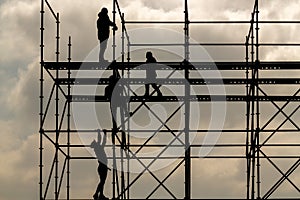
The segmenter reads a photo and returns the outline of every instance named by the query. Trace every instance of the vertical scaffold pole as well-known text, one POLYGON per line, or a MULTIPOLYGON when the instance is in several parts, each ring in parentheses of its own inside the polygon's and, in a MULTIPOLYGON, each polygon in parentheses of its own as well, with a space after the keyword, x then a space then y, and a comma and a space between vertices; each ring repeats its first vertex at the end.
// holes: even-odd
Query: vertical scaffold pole
MULTIPOLYGON (((58 177, 58 172, 59 168, 58 164, 59 164, 58 158, 59 134, 59 86, 57 82, 56 83, 56 100, 55 98, 56 106, 55 118, 56 124, 56 138, 55 142, 56 146, 55 157, 55 199, 58 200, 59 196, 58 190, 59 192, 58 177)), ((56 22, 57 26, 56 45, 56 62, 59 62, 59 38, 60 40, 59 31, 59 22, 60 24, 59 17, 59 13, 57 13, 57 18, 56 22)), ((59 76, 59 69, 56 69, 56 80, 58 80, 59 76)))
MULTIPOLYGON (((130 142, 130 120, 128 120, 128 125, 127 144, 127 162, 127 186, 131 185, 130 184, 130 158, 129 154, 130 142)), ((127 42, 127 64, 129 67, 130 61, 130 41, 126 34, 127 42)), ((130 187, 128 187, 127 192, 127 198, 130 199, 130 187)), ((129 80, 130 78, 130 70, 128 66, 127 77, 129 80)), ((130 89, 128 84, 128 95, 130 95, 130 89)), ((128 103, 128 111, 130 111, 130 103, 128 103)), ((124 27, 125 29, 125 18, 123 18, 124 27)))
POLYGON ((255 2, 253 10, 251 14, 250 28, 249 33, 246 38, 246 61, 247 69, 246 74, 248 82, 247 87, 247 124, 247 133, 246 137, 247 141, 246 143, 247 147, 246 153, 247 163, 247 199, 253 199, 255 191, 254 185, 255 175, 255 144, 254 139, 255 141, 254 132, 254 100, 253 102, 254 94, 254 57, 254 29, 255 14, 256 6, 256 2, 255 2), (250 53, 248 52, 250 47, 250 53), (250 74, 251 71, 251 76, 250 74))
MULTIPOLYGON (((189 135, 190 107, 190 86, 189 84, 185 84, 185 199, 191 199, 191 163, 189 135)), ((185 65, 186 63, 185 70, 185 79, 188 80, 189 78, 189 71, 188 67, 189 59, 189 25, 188 4, 188 0, 185 0, 185 12, 184 10, 185 16, 185 23, 184 27, 185 37, 185 65)))
MULTIPOLYGON (((124 152, 126 148, 125 127, 122 129, 122 137, 121 154, 121 189, 122 199, 126 199, 125 184, 124 167, 123 150, 124 152)), ((124 20, 124 13, 122 13, 121 24, 122 22, 122 54, 121 52, 122 59, 122 76, 124 79, 124 72, 125 62, 124 64, 125 58, 125 37, 124 33, 125 29, 124 20)), ((124 112, 128 112, 125 106, 123 114, 124 114, 124 112)), ((123 121, 122 120, 122 124, 125 126, 125 125, 123 121)), ((127 84, 127 87, 129 87, 129 84, 127 84)), ((125 90, 123 93, 122 95, 124 95, 125 90)), ((123 119, 124 121, 124 116, 123 119)))
POLYGON ((43 200, 43 97, 44 99, 43 92, 43 80, 44 82, 43 75, 44 77, 43 73, 44 53, 44 12, 45 14, 44 7, 44 0, 41 0, 40 19, 41 20, 40 23, 40 114, 39 112, 40 117, 40 121, 39 138, 40 142, 39 147, 40 158, 39 169, 40 170, 39 173, 40 178, 39 181, 39 192, 40 200, 43 200))
MULTIPOLYGON (((112 173, 113 171, 113 175, 112 180, 113 178, 112 185, 113 185, 112 190, 112 198, 115 199, 116 197, 115 190, 116 192, 116 172, 118 172, 114 169, 116 169, 116 159, 115 138, 117 130, 117 128, 116 119, 113 117, 117 117, 115 116, 117 115, 112 112, 113 127, 112 132, 112 142, 113 148, 112 146, 113 154, 113 168, 112 173)), ((116 18, 116 0, 113 0, 113 21, 115 24, 116 18)), ((115 31, 113 28, 113 60, 115 60, 115 31)), ((111 109, 113 109, 112 107, 111 109)))
MULTIPOLYGON (((117 30, 113 29, 113 61, 117 60, 116 59, 116 42, 115 35, 116 31, 117 30)), ((116 0, 113 0, 113 22, 116 23, 116 0)))
POLYGON ((254 101, 255 93, 255 71, 254 56, 255 52, 254 45, 254 24, 255 16, 256 2, 255 5, 254 10, 252 14, 251 27, 251 68, 252 66, 251 73, 251 87, 250 85, 251 95, 251 134, 250 138, 251 142, 251 150, 250 148, 251 156, 251 199, 254 199, 255 193, 255 139, 254 126, 255 120, 254 122, 254 117, 255 99, 254 101))
MULTIPOLYGON (((67 120, 67 200, 71 199, 70 198, 70 129, 71 123, 70 119, 71 115, 71 102, 70 98, 67 99, 68 105, 67 110, 68 108, 67 118, 68 122, 67 120)), ((71 95, 71 81, 70 83, 71 75, 70 65, 71 61, 71 45, 72 47, 71 40, 71 36, 69 36, 68 51, 68 61, 69 65, 68 70, 68 97, 72 96, 71 95)))
MULTIPOLYGON (((116 177, 117 179, 116 172, 117 174, 116 167, 116 158, 115 139, 117 131, 117 128, 115 123, 114 123, 112 131, 112 144, 113 148, 112 146, 113 154, 113 167, 112 171, 113 175, 112 180, 113 178, 112 183, 113 187, 112 188, 113 192, 112 190, 112 199, 116 199, 116 192, 115 194, 116 188, 116 177)), ((115 117, 113 116, 112 116, 113 118, 115 117)), ((117 120, 115 119, 114 119, 112 120, 117 120)))
POLYGON ((245 45, 246 49, 246 81, 247 79, 246 90, 247 99, 246 106, 246 145, 246 168, 247 184, 246 189, 247 187, 247 199, 249 199, 250 195, 249 193, 250 189, 250 166, 251 158, 248 154, 252 151, 249 150, 249 146, 250 120, 250 90, 249 81, 250 83, 249 74, 249 39, 247 35, 246 37, 246 41, 245 45))
POLYGON ((124 77, 124 73, 125 61, 125 26, 124 17, 124 13, 122 13, 122 17, 121 21, 122 25, 122 37, 121 35, 122 41, 122 54, 121 52, 122 60, 122 77, 124 77))
POLYGON ((185 36, 185 60, 188 61, 189 61, 189 54, 190 56, 189 47, 190 46, 189 39, 190 41, 189 32, 189 23, 190 25, 189 17, 188 4, 188 0, 185 0, 185 12, 184 10, 185 16, 185 24, 184 28, 185 36))
MULTIPOLYGON (((257 97, 256 104, 256 150, 257 156, 256 154, 257 160, 257 167, 256 171, 257 175, 257 198, 260 199, 260 154, 260 109, 259 103, 260 104, 259 100, 257 97)), ((256 87, 256 97, 260 96, 259 95, 259 81, 258 83, 259 77, 259 65, 260 61, 259 60, 259 0, 256 0, 256 9, 255 13, 256 17, 256 25, 255 29, 256 33, 256 58, 255 62, 256 76, 256 83, 255 81, 256 87)))

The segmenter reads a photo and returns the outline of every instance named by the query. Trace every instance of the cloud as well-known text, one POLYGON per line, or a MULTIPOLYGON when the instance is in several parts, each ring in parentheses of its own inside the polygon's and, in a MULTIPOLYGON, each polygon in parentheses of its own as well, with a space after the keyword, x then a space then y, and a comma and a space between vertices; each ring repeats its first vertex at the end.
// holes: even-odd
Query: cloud
POLYGON ((0 5, 1 10, 0 19, 2 27, 0 33, 1 59, 1 63, 8 63, 13 61, 26 62, 31 62, 32 54, 38 55, 37 42, 39 41, 37 40, 39 33, 37 28, 39 20, 38 15, 39 5, 37 1, 32 2, 30 1, 8 1, 0 5))
POLYGON ((183 5, 183 1, 179 0, 172 1, 172 3, 165 1, 155 0, 151 1, 143 0, 140 2, 142 3, 147 7, 151 9, 158 10, 161 12, 168 12, 173 11, 179 9, 183 5))
POLYGON ((189 5, 190 11, 190 15, 191 19, 196 21, 199 20, 220 20, 231 19, 235 16, 232 14, 236 15, 242 13, 246 13, 245 14, 238 16, 243 20, 249 20, 253 7, 253 1, 242 0, 222 1, 215 0, 207 1, 203 0, 200 0, 196 1, 190 1, 189 5))
POLYGON ((10 90, 6 91, 2 105, 3 112, 8 114, 1 116, 0 125, 1 129, 0 152, 0 156, 2 163, 0 170, 1 184, 0 199, 7 200, 18 198, 28 199, 33 199, 37 198, 38 178, 38 153, 37 155, 38 147, 38 133, 37 119, 38 115, 36 104, 37 105, 38 100, 37 91, 34 84, 37 83, 36 64, 32 64, 27 70, 20 70, 19 77, 12 83, 17 84, 10 90))
MULTIPOLYGON (((17 199, 15 198, 30 199, 36 199, 37 197, 38 175, 37 171, 38 159, 37 149, 38 151, 37 142, 37 135, 32 135, 25 141, 19 142, 17 147, 16 145, 14 149, 6 152, 1 151, 1 155, 0 155, 2 162, 0 170, 0 175, 1 179, 0 186, 0 198, 4 200, 17 199)), ((14 145, 15 141, 7 141, 14 145)))
POLYGON ((39 107, 36 105, 39 105, 39 82, 38 84, 39 76, 39 66, 36 58, 33 63, 28 66, 27 70, 19 69, 18 77, 16 80, 14 87, 9 90, 6 94, 5 101, 6 106, 4 110, 10 113, 11 117, 18 126, 13 126, 15 129, 15 134, 20 138, 26 139, 25 138, 33 133, 38 131, 38 119, 39 107))
POLYGON ((1 93, 0 99, 1 105, 1 115, 0 120, 1 134, 0 155, 2 163, 0 169, 1 185, 0 200, 9 200, 18 198, 33 199, 37 198, 37 186, 38 182, 37 165, 38 157, 36 153, 38 149, 36 136, 37 128, 35 117, 37 113, 35 107, 38 97, 35 89, 35 83, 39 79, 35 71, 38 71, 36 67, 39 62, 34 58, 38 56, 38 25, 39 19, 35 16, 38 16, 38 1, 7 1, 1 2, 0 11, 0 19, 1 23, 0 38, 1 54, 0 61, 1 71, 0 75, 1 85, 0 89, 1 93), (27 66, 31 62, 35 63, 29 66, 27 66))

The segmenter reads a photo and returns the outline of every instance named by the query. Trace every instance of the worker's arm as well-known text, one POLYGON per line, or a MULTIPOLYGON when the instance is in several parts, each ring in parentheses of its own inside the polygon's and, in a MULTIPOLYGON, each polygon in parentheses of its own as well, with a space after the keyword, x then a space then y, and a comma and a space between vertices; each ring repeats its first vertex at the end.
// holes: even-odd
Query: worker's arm
POLYGON ((118 30, 118 28, 114 22, 110 21, 109 25, 113 27, 114 30, 118 30))
POLYGON ((101 139, 100 129, 98 129, 97 132, 98 132, 97 143, 101 144, 100 143, 101 139))
POLYGON ((107 137, 107 130, 105 129, 103 129, 104 137, 103 138, 102 145, 105 146, 106 145, 107 137))

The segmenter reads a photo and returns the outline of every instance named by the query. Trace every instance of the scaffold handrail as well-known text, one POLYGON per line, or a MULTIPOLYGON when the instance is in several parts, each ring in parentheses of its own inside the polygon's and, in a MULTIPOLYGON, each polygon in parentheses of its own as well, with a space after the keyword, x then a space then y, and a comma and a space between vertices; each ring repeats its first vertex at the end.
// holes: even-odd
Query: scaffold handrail
MULTIPOLYGON (((44 68, 48 70, 57 70, 55 69, 64 70, 69 70, 67 69, 76 70, 104 70, 123 69, 138 70, 145 69, 141 67, 145 62, 130 62, 130 64, 123 66, 121 62, 113 62, 107 66, 99 65, 99 62, 70 62, 72 63, 66 62, 42 62, 44 68)), ((194 62, 185 67, 184 62, 161 62, 157 65, 159 65, 159 70, 169 70, 174 69, 179 70, 183 70, 187 67, 192 70, 235 70, 246 70, 247 66, 245 62, 194 62)), ((273 62, 269 61, 260 62, 259 68, 262 70, 300 70, 300 61, 289 61, 291 62, 277 61, 273 62)), ((248 67, 251 69, 251 66, 248 67)))
MULTIPOLYGON (((256 23, 257 22, 254 18, 254 20, 233 20, 229 21, 223 20, 207 20, 199 21, 201 20, 195 21, 189 21, 190 24, 234 24, 238 25, 243 24, 249 24, 252 22, 256 23)), ((156 20, 158 21, 136 20, 128 20, 127 19, 126 24, 183 24, 186 22, 182 21, 164 21, 156 20)), ((257 21, 261 24, 300 24, 300 21, 296 20, 290 20, 286 21, 280 20, 259 20, 261 21, 257 21)))

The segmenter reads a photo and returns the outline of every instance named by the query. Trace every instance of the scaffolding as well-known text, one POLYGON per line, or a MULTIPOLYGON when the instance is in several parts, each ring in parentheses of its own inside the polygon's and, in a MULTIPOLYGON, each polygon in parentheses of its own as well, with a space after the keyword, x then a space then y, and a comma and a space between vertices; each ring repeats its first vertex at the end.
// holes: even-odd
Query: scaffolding
POLYGON ((113 62, 107 66, 97 62, 72 62, 71 58, 72 42, 69 36, 67 61, 60 61, 60 14, 55 12, 47 0, 41 0, 41 24, 40 31, 41 39, 40 52, 41 56, 40 81, 40 127, 39 131, 40 139, 40 162, 39 199, 77 199, 71 195, 71 160, 94 160, 94 156, 81 156, 73 155, 73 150, 87 148, 90 144, 72 144, 73 138, 85 134, 94 134, 100 131, 95 127, 80 130, 72 126, 72 104, 79 103, 88 103, 111 104, 110 99, 103 95, 97 95, 73 94, 72 87, 89 85, 106 86, 112 83, 110 78, 76 78, 73 74, 79 71, 107 71, 113 74, 120 74, 120 79, 118 83, 124 89, 120 96, 128 100, 128 105, 117 114, 117 110, 112 109, 110 113, 114 116, 112 128, 108 131, 111 144, 106 147, 111 149, 112 155, 108 157, 112 164, 112 186, 111 199, 128 199, 135 198, 133 188, 146 173, 156 181, 156 187, 138 198, 153 198, 155 193, 162 188, 169 195, 162 197, 191 199, 203 197, 193 195, 192 188, 193 166, 192 161, 203 159, 192 149, 207 148, 223 149, 244 148, 244 155, 229 155, 221 153, 217 155, 206 155, 204 159, 235 159, 244 160, 246 166, 245 199, 272 199, 274 194, 284 183, 288 183, 298 194, 295 199, 299 198, 300 191, 296 171, 300 164, 299 154, 288 154, 269 155, 268 148, 276 148, 299 149, 300 145, 299 140, 294 143, 289 142, 271 143, 271 139, 281 134, 299 134, 299 120, 295 120, 299 107, 299 89, 300 78, 271 77, 263 74, 270 72, 300 72, 300 62, 278 61, 261 61, 260 56, 260 47, 281 46, 300 46, 300 44, 276 43, 261 43, 260 38, 260 27, 264 24, 299 24, 299 21, 263 21, 259 19, 259 0, 255 0, 250 21, 190 21, 188 0, 184 0, 184 21, 126 21, 118 0, 113 0, 113 23, 119 16, 122 24, 122 43, 117 45, 115 29, 113 33, 112 42, 113 62), (200 45, 205 46, 230 47, 235 46, 244 47, 246 58, 244 62, 202 62, 194 63, 190 62, 190 48, 195 45, 190 40, 190 26, 203 24, 248 24, 250 28, 245 41, 238 43, 205 43, 200 45), (179 62, 159 62, 159 70, 169 73, 167 78, 157 79, 158 83, 164 86, 183 86, 183 95, 157 97, 152 94, 148 97, 138 95, 131 87, 145 84, 145 79, 132 77, 131 73, 138 71, 143 71, 142 62, 132 62, 130 55, 131 48, 137 46, 152 46, 166 45, 181 45, 184 49, 184 59, 179 62), (208 105, 213 102, 226 102, 245 105, 245 127, 241 129, 233 128, 214 130, 207 128, 201 128, 195 129, 191 126, 191 108, 195 103, 201 105, 208 105), (131 42, 126 24, 176 24, 183 25, 184 39, 183 44, 136 44, 131 42), (45 10, 49 11, 56 23, 56 58, 55 62, 44 61, 44 32, 45 10), (191 143, 191 135, 201 135, 205 133, 231 133, 240 134, 245 140, 245 144, 229 143, 215 144, 191 143), (244 94, 212 95, 208 93, 194 94, 191 91, 194 86, 223 85, 228 86, 246 88, 244 94), (131 120, 143 107, 160 122, 160 128, 139 130, 131 126, 131 120), (245 78, 224 77, 221 79, 215 78, 191 77, 194 71, 214 71, 245 73, 245 78), (262 184, 264 177, 262 171, 267 162, 281 175, 271 186, 262 184), (183 193, 172 191, 167 182, 180 168, 184 173, 182 183, 175 183, 183 186, 183 193), (149 105, 154 102, 172 105, 173 111, 169 113, 166 119, 161 119, 149 105), (174 161, 172 167, 167 174, 160 175, 150 169, 159 160, 169 160, 174 161), (293 94, 287 95, 269 94, 265 87, 276 87, 282 85, 297 88, 293 94), (184 113, 184 127, 176 129, 167 123, 176 117, 179 111, 184 113), (51 163, 45 163, 45 151, 44 146, 45 142, 50 142, 53 147, 53 159, 51 163), (158 134, 168 134, 172 139, 166 144, 152 142, 158 134), (181 148, 185 151, 181 156, 164 155, 165 151, 174 148, 181 148), (133 139, 132 133, 141 134, 149 132, 150 136, 140 143, 133 139), (290 159, 294 160, 292 165, 284 169, 274 161, 276 159, 283 161, 290 159), (143 156, 142 151, 150 151, 152 147, 163 149, 155 156, 143 156), (270 104, 276 108, 275 114, 264 113, 262 107, 266 104, 270 104), (130 169, 132 162, 139 164, 142 169, 138 174, 132 175, 130 169), (54 82, 45 99, 46 91, 45 78, 49 78, 54 82), (121 44, 121 61, 117 63, 116 46, 121 44), (284 117, 283 121, 273 127, 269 125, 275 122, 279 115, 284 117), (178 71, 183 76, 174 80, 171 76, 178 71), (51 113, 54 117, 54 124, 47 121, 48 117, 51 113), (290 112, 284 111, 290 105, 294 107, 290 112), (284 128, 288 121, 293 127, 284 128), (266 122, 261 120, 262 116, 268 119, 266 122), (45 165, 50 169, 45 173, 45 165), (50 194, 49 190, 53 190, 54 196, 50 194), (62 190, 66 191, 62 198, 62 190), (51 105, 55 108, 51 112, 51 105))

